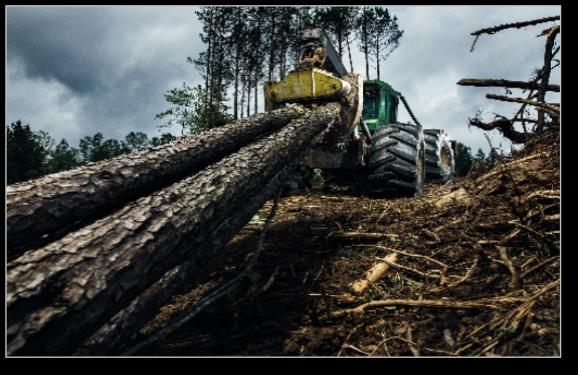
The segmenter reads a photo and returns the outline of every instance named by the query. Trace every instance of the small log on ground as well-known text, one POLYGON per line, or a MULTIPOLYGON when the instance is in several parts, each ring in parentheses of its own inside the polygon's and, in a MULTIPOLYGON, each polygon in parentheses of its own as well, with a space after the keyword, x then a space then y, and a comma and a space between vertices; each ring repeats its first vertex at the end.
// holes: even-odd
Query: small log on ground
MULTIPOLYGON (((375 265, 369 270, 367 272, 364 278, 356 281, 352 285, 352 291, 356 294, 360 294, 364 292, 370 284, 376 282, 383 277, 389 268, 389 264, 386 262, 380 262, 375 265)), ((391 253, 386 256, 387 261, 390 262, 395 263, 397 259, 397 253, 391 253)))
POLYGON ((333 103, 308 112, 279 131, 242 149, 192 176, 158 192, 130 203, 120 210, 57 241, 39 249, 29 251, 8 264, 6 293, 8 355, 33 355, 68 354, 74 352, 82 342, 166 273, 183 262, 195 257, 201 260, 207 254, 199 253, 199 245, 210 239, 210 233, 234 213, 251 197, 261 193, 262 187, 277 173, 299 156, 318 139, 322 132, 338 118, 340 106, 333 103))
POLYGON ((45 176, 37 179, 8 186, 6 218, 7 224, 8 256, 13 259, 28 249, 42 246, 63 236, 69 232, 106 215, 130 201, 149 194, 194 173, 202 168, 266 134, 270 133, 300 116, 299 111, 292 109, 286 109, 267 113, 258 114, 225 126, 212 129, 197 135, 180 139, 171 143, 87 165, 71 170, 45 176), (49 235, 43 240, 38 240, 44 235, 49 235))

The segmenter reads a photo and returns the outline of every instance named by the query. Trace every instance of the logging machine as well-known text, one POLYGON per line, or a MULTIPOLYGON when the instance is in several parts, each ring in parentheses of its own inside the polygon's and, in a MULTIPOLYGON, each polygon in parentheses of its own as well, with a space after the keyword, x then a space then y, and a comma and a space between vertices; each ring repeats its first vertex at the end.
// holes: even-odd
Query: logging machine
POLYGON ((298 47, 300 52, 297 68, 289 73, 281 82, 266 82, 264 87, 266 110, 270 111, 295 103, 311 108, 330 102, 337 102, 341 104, 340 120, 328 129, 305 157, 304 164, 310 167, 328 170, 362 170, 367 178, 367 184, 373 192, 396 196, 413 196, 421 194, 425 179, 434 182, 446 182, 454 176, 455 142, 441 129, 423 129, 411 111, 404 97, 387 83, 380 80, 363 80, 359 74, 346 70, 330 40, 322 29, 315 28, 303 30, 298 47), (401 100, 415 123, 401 123, 397 121, 398 107, 401 100))

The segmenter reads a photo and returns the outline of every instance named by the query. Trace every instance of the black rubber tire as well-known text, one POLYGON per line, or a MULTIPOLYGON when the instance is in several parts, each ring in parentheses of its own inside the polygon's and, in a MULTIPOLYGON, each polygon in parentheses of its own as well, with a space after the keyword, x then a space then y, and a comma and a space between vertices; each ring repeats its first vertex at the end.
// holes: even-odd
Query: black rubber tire
POLYGON ((438 129, 424 129, 425 151, 425 161, 426 181, 436 183, 444 183, 452 179, 455 173, 455 158, 450 140, 447 134, 444 130, 438 129))
POLYGON ((382 195, 397 197, 412 197, 422 194, 425 177, 425 148, 423 132, 419 125, 410 124, 392 123, 376 131, 372 136, 373 140, 368 162, 369 172, 368 180, 373 192, 382 195))

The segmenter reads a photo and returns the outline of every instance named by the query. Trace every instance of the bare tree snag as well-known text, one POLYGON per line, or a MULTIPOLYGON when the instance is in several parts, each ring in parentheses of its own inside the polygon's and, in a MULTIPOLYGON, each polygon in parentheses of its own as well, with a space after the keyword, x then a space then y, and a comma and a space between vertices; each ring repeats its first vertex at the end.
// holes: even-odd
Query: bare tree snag
MULTIPOLYGON (((533 81, 528 82, 522 81, 513 81, 501 79, 475 79, 465 78, 457 82, 458 85, 466 86, 485 87, 499 87, 514 88, 523 89, 538 90, 540 86, 537 82, 533 81)), ((549 84, 545 87, 547 91, 560 92, 560 86, 558 85, 549 84)))
MULTIPOLYGON (((538 90, 537 101, 545 104, 545 98, 547 89, 549 82, 551 70, 552 69, 551 64, 553 56, 552 51, 556 36, 560 30, 560 26, 556 25, 550 29, 547 33, 547 40, 545 48, 544 57, 544 64, 542 68, 540 86, 538 90)), ((538 109, 538 122, 536 127, 536 131, 539 132, 543 129, 544 123, 544 110, 538 109)))
POLYGON ((8 355, 44 355, 73 353, 78 345, 171 269, 185 261, 195 258, 202 260, 206 255, 198 251, 214 230, 244 204, 248 198, 261 193, 262 186, 315 142, 324 130, 339 117, 339 104, 332 103, 305 114, 277 132, 247 146, 196 174, 155 193, 137 200, 108 216, 40 249, 28 251, 8 264, 6 294, 8 355))
POLYGON ((211 129, 198 135, 180 139, 173 142, 146 150, 83 166, 72 170, 61 172, 30 181, 7 186, 7 224, 8 256, 11 260, 31 247, 39 247, 61 237, 70 231, 104 216, 128 202, 151 193, 156 190, 169 185, 203 168, 213 162, 268 133, 278 129, 301 115, 297 110, 285 109, 267 113, 258 114, 222 127, 211 129), (38 241, 45 234, 48 238, 38 241))
POLYGON ((501 95, 487 94, 485 98, 496 100, 504 101, 508 102, 521 103, 530 105, 538 107, 543 109, 554 116, 558 117, 560 112, 560 108, 554 104, 549 104, 537 101, 534 101, 521 98, 515 98, 501 95))
MULTIPOLYGON (((167 303, 173 296, 187 292, 198 282, 199 270, 198 262, 193 259, 187 261, 171 270, 139 296, 127 307, 119 312, 81 345, 80 349, 74 354, 81 355, 112 355, 119 354, 137 331, 157 313, 158 309, 167 303)), ((244 205, 240 206, 237 212, 217 227, 198 251, 214 255, 218 253, 241 228, 249 221, 257 210, 280 189, 296 167, 297 163, 292 162, 268 182, 263 188, 261 194, 257 194, 250 198, 244 205)))

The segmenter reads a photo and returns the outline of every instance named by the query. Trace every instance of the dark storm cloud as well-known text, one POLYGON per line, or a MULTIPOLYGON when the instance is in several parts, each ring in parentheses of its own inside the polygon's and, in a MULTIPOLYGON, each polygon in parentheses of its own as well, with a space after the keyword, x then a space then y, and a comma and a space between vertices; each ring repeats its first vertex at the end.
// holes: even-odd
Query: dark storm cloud
POLYGON ((101 131, 107 137, 121 137, 134 130, 157 134, 155 114, 167 108, 163 95, 169 89, 179 85, 184 81, 190 84, 198 82, 199 78, 191 65, 186 63, 186 56, 195 56, 202 47, 198 39, 199 27, 194 14, 196 7, 9 7, 8 11, 7 48, 8 57, 7 122, 19 119, 31 123, 33 128, 47 130, 56 138, 66 137, 76 143, 79 137, 101 131))
MULTIPOLYGON (((65 137, 76 144, 80 137, 100 131, 107 137, 121 138, 133 129, 157 135, 155 114, 167 108, 163 95, 168 90, 185 82, 190 85, 198 83, 200 78, 191 65, 184 62, 187 56, 196 57, 203 48, 198 36, 200 27, 194 14, 197 7, 108 7, 8 7, 7 12, 7 122, 20 120, 30 123, 34 129, 48 130, 55 138, 65 137)), ((469 33, 477 29, 498 24, 560 14, 560 6, 390 6, 390 11, 399 17, 400 27, 405 30, 400 46, 382 66, 382 78, 405 95, 417 116, 426 128, 445 128, 453 137, 476 149, 489 148, 481 130, 467 127, 468 119, 481 109, 491 117, 492 112, 510 116, 517 106, 485 99, 485 93, 503 93, 503 89, 461 87, 455 84, 461 78, 505 78, 519 80, 527 80, 533 69, 542 65, 544 38, 535 38, 542 27, 503 31, 492 36, 481 36, 473 53, 468 52, 473 39, 469 33)), ((365 65, 361 53, 354 53, 354 69, 365 74, 365 65)), ((496 144, 508 145, 501 136, 493 135, 496 144)), ((549 94, 548 101, 559 101, 559 95, 549 94)), ((558 69, 553 76, 553 82, 559 82, 560 73, 558 69)), ((409 120, 404 110, 400 110, 401 120, 409 120)))
POLYGON ((8 44, 8 56, 19 56, 23 62, 26 74, 32 78, 55 79, 61 82, 71 89, 82 94, 93 91, 104 83, 108 72, 107 56, 109 52, 103 49, 106 40, 111 37, 111 31, 107 24, 110 18, 111 8, 58 8, 38 8, 26 7, 24 8, 9 8, 7 20, 8 28, 7 40, 8 44))

